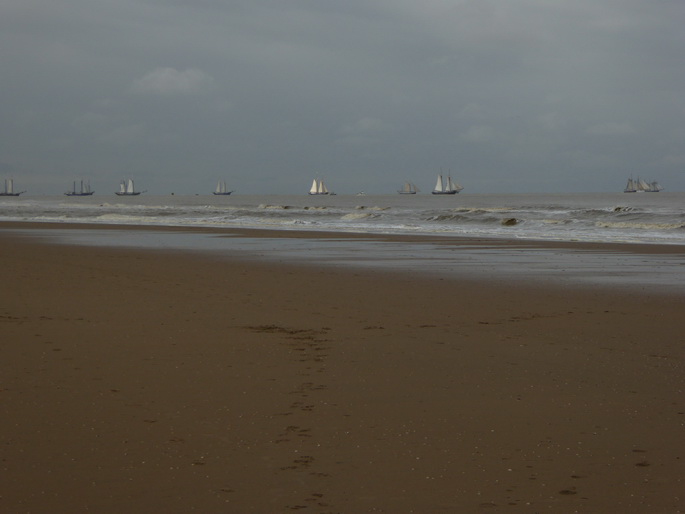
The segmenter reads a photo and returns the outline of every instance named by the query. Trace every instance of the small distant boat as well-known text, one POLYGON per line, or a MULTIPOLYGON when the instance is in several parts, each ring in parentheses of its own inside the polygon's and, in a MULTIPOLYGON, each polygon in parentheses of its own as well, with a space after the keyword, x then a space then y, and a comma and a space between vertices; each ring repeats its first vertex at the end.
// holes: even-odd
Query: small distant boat
POLYGON ((80 189, 77 189, 76 185, 76 181, 74 181, 72 190, 63 193, 67 196, 89 196, 94 194, 94 191, 91 190, 89 182, 84 182, 82 179, 80 182, 80 189))
POLYGON ((314 179, 308 195, 330 195, 331 193, 329 192, 322 179, 314 179))
POLYGON ((414 184, 413 183, 405 182, 402 188, 403 189, 396 191, 400 194, 415 194, 420 191, 418 187, 414 184))
POLYGON ((227 189, 226 182, 222 180, 219 180, 217 184, 215 191, 212 193, 215 195, 230 195, 233 191, 227 189))
POLYGON ((657 181, 648 182, 643 179, 639 177, 635 180, 632 177, 628 179, 625 189, 624 187, 624 193, 658 192, 664 189, 657 181))
POLYGON ((128 179, 128 181, 123 181, 120 183, 120 187, 119 191, 115 192, 116 195, 121 196, 133 196, 140 195, 142 192, 135 191, 133 179, 128 179))
POLYGON ((15 192, 14 190, 13 183, 13 179, 5 179, 4 184, 4 191, 0 192, 0 196, 18 196, 26 191, 15 192))
POLYGON ((452 195, 456 194, 464 188, 453 181, 449 175, 445 181, 440 173, 437 178, 436 186, 432 192, 432 194, 437 195, 452 195))

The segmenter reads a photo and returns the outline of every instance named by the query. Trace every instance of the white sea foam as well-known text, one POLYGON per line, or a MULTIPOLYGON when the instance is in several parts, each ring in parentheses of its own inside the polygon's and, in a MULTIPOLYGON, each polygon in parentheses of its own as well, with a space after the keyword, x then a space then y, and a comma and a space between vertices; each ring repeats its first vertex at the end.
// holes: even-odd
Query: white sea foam
POLYGON ((685 228, 685 224, 681 223, 650 223, 628 222, 601 222, 596 222, 597 227, 605 228, 626 229, 633 229, 653 231, 668 231, 681 229, 685 228))
POLYGON ((352 213, 346 214, 341 217, 341 219, 346 220, 358 220, 373 217, 372 213, 363 212, 365 213, 352 213))
POLYGON ((0 199, 0 220, 101 223, 107 224, 244 227, 402 234, 401 233, 579 241, 622 241, 673 244, 685 244, 685 193, 663 193, 648 195, 601 194, 535 195, 457 195, 450 197, 427 195, 410 195, 365 196, 363 205, 357 195, 315 196, 253 196, 233 195, 229 197, 197 196, 153 196, 143 195, 129 199, 98 196, 76 198, 56 197, 24 197, 0 199), (509 219, 517 219, 516 224, 505 224, 509 219))

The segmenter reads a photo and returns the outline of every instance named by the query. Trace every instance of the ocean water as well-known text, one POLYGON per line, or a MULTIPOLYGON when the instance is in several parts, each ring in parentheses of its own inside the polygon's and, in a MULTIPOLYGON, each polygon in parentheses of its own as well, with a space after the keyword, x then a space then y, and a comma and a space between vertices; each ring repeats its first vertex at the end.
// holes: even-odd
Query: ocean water
POLYGON ((685 245, 685 193, 656 193, 469 195, 438 196, 429 194, 366 196, 350 195, 310 196, 305 194, 288 196, 270 195, 257 196, 234 194, 229 196, 199 195, 118 197, 114 195, 95 195, 87 197, 46 196, 0 197, 0 221, 31 221, 61 223, 71 222, 155 226, 246 228, 289 230, 305 230, 378 234, 406 234, 565 241, 641 243, 685 245))
POLYGON ((0 221, 25 221, 92 224, 89 229, 54 228, 49 230, 31 229, 30 234, 62 244, 89 245, 206 252, 255 260, 352 267, 445 277, 467 277, 502 281, 545 282, 554 281, 567 285, 596 285, 685 294, 685 238, 685 193, 644 193, 640 194, 516 195, 274 196, 145 196, 122 198, 114 196, 68 197, 20 197, 0 198, 0 221), (292 231, 292 237, 247 237, 238 233, 185 230, 169 231, 159 227, 253 228, 292 231), (658 244, 661 251, 643 252, 640 246, 630 244, 590 249, 580 246, 538 244, 534 241, 620 242, 658 244), (137 225, 149 230, 100 230, 96 225, 137 225), (406 240, 382 236, 410 234, 432 237, 406 240), (306 237, 307 231, 327 231, 327 237, 306 237), (378 237, 350 238, 342 236, 347 233, 362 233, 378 237))

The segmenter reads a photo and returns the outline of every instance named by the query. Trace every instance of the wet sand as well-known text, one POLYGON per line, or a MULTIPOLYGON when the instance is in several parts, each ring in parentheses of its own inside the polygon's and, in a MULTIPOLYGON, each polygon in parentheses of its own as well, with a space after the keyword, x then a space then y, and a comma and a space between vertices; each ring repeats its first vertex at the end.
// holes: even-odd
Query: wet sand
POLYGON ((553 283, 530 286, 486 280, 447 279, 336 268, 315 268, 188 253, 57 245, 5 233, 0 235, 3 277, 0 305, 0 402, 2 458, 0 509, 4 512, 317 512, 514 512, 671 513, 685 511, 684 297, 595 287, 567 289, 553 283))

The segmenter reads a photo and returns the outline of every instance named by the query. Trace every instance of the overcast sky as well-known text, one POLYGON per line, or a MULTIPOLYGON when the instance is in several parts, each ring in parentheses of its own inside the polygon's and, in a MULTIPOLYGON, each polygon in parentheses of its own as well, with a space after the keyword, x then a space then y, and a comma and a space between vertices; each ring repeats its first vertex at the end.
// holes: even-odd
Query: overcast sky
POLYGON ((685 2, 681 0, 96 0, 2 0, 0 12, 0 175, 15 178, 15 186, 36 194, 62 193, 74 179, 88 178, 98 194, 115 190, 120 179, 133 176, 139 188, 158 194, 207 193, 222 178, 241 193, 306 193, 313 177, 323 177, 331 189, 342 193, 393 193, 407 179, 430 191, 441 168, 464 186, 464 193, 621 191, 631 174, 657 180, 669 191, 685 190, 685 2))

